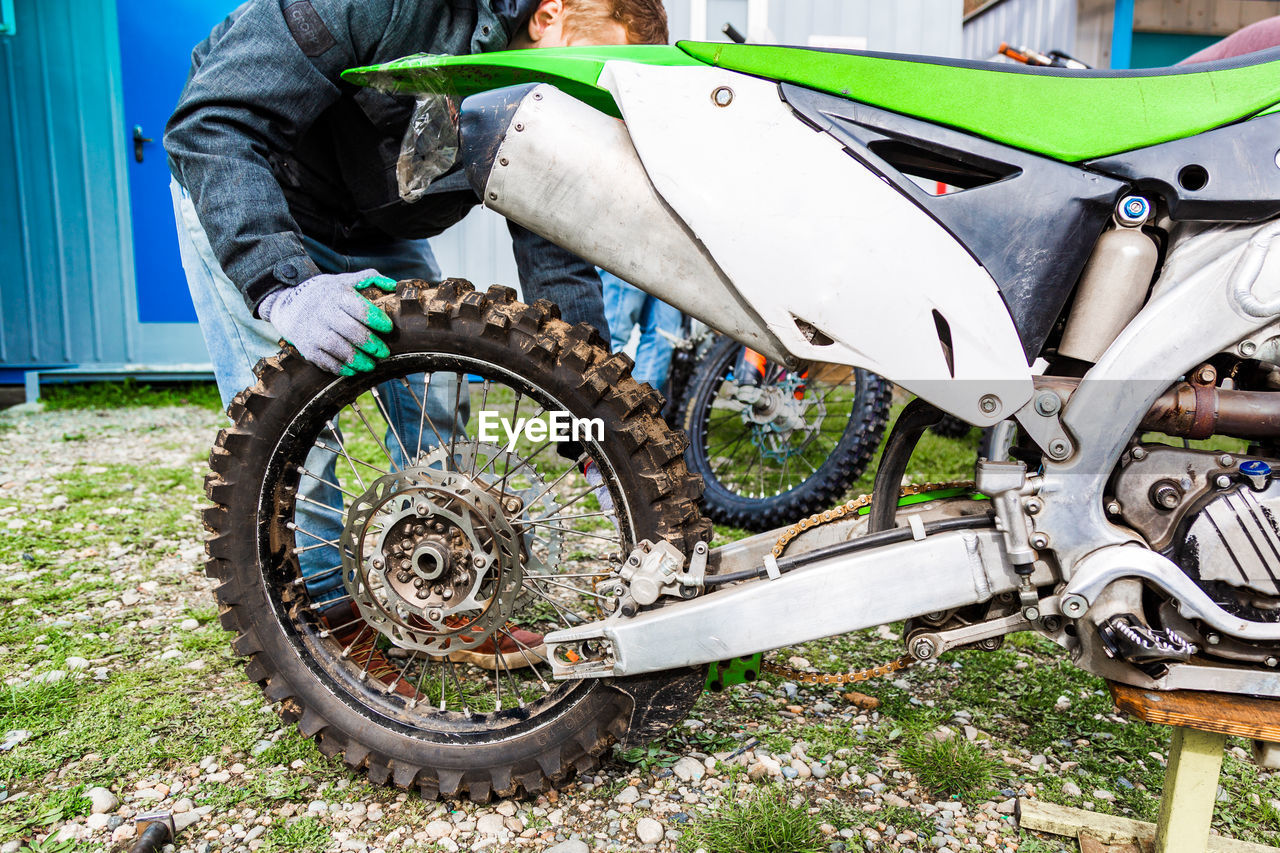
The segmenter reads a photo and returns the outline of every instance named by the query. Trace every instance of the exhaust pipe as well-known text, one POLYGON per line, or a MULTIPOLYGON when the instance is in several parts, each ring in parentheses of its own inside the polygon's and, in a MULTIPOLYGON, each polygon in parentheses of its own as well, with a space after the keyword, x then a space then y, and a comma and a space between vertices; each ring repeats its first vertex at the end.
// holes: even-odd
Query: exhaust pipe
POLYGON ((681 219, 662 200, 647 175, 624 124, 547 84, 529 84, 474 95, 463 101, 460 118, 461 153, 469 181, 486 206, 774 360, 787 363, 792 359, 759 317, 742 300, 719 267, 681 219))

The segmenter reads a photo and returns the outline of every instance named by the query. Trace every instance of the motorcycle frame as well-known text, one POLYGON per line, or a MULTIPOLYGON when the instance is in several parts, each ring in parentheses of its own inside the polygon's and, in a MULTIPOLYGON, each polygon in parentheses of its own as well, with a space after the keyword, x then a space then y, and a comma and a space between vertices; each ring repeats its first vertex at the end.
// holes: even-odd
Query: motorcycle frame
MULTIPOLYGON (((1280 271, 1266 263, 1277 226, 1230 225, 1174 243, 1148 301, 1056 412, 1045 416, 1031 406, 1032 380, 1016 331, 994 283, 963 245, 898 191, 846 154, 835 140, 796 119, 770 82, 716 68, 664 68, 609 61, 600 78, 621 109, 625 125, 544 84, 489 94, 480 125, 500 132, 498 147, 478 147, 464 107, 463 148, 469 174, 485 204, 775 359, 834 362, 872 369, 969 422, 985 426, 1015 417, 1034 440, 1063 437, 1066 451, 1048 452, 1033 485, 996 501, 1004 536, 991 530, 939 534, 824 560, 773 580, 757 580, 629 618, 616 617, 547 636, 558 678, 635 674, 711 662, 979 602, 1014 590, 1056 585, 1065 618, 1082 620, 1115 589, 1139 612, 1141 582, 1181 597, 1185 613, 1241 638, 1280 640, 1280 628, 1240 622, 1203 595, 1193 595, 1178 567, 1106 517, 1103 498, 1109 478, 1150 406, 1172 383, 1209 357, 1241 347, 1280 317, 1280 271), (1027 585, 1009 560, 1010 529, 1035 547, 1034 571, 1027 585), (570 667, 554 660, 555 646, 585 642, 606 646, 599 659, 570 667), (887 280, 901 260, 912 287, 897 293, 848 281, 851 269, 872 281, 887 280), (796 266, 813 285, 808 291, 785 286, 796 266), (937 347, 944 316, 952 346, 937 347), (750 167, 763 161, 771 171, 755 175, 750 167), (1034 495, 1036 511, 1019 511, 1034 495)), ((1222 689, 1280 695, 1280 678, 1215 666, 1216 682, 1194 665, 1174 664, 1162 680, 1103 657, 1091 630, 1072 641, 1056 636, 1090 670, 1156 690, 1210 681, 1222 689)))

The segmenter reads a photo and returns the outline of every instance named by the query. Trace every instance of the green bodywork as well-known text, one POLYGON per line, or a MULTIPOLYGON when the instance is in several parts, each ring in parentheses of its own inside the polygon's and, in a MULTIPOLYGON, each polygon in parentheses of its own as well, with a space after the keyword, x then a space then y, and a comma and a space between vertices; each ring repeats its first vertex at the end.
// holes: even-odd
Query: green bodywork
POLYGON ((463 98, 477 93, 520 84, 546 82, 603 112, 620 118, 618 108, 610 92, 596 84, 606 62, 620 60, 660 66, 705 66, 677 47, 656 45, 574 47, 514 50, 463 56, 417 55, 380 65, 348 70, 341 75, 346 81, 399 93, 440 92, 463 98))
POLYGON ((980 135, 1011 146, 1066 161, 1086 160, 1189 136, 1248 117, 1280 102, 1280 61, 1215 71, 1145 76, 1113 77, 1054 75, 935 64, 924 61, 779 47, 683 42, 680 47, 698 59, 729 70, 791 82, 980 135))
POLYGON ((1227 69, 1189 73, 1115 77, 1036 73, 937 64, 919 59, 755 45, 681 42, 676 46, 626 46, 508 51, 459 57, 421 56, 343 73, 345 80, 401 92, 446 91, 461 96, 520 83, 547 82, 611 115, 620 115, 611 95, 597 84, 605 62, 619 60, 666 66, 711 65, 772 80, 786 81, 983 136, 1007 145, 1068 162, 1082 161, 1189 136, 1258 114, 1280 104, 1280 60, 1227 69))

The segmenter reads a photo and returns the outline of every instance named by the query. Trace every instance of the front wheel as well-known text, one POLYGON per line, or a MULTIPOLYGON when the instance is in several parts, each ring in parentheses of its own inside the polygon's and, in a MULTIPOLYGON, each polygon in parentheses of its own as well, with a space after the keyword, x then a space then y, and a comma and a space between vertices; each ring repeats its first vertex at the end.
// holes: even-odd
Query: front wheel
POLYGON ((631 379, 626 358, 610 355, 594 329, 568 326, 550 303, 520 304, 506 287, 478 293, 467 283, 453 279, 435 288, 409 281, 378 302, 395 321, 386 356, 371 373, 341 378, 324 373, 290 349, 257 365, 258 384, 237 396, 228 411, 235 424, 220 434, 210 457, 207 573, 217 579, 221 618, 254 681, 302 733, 374 781, 438 796, 532 795, 596 765, 602 753, 627 730, 632 700, 603 680, 554 682, 545 661, 542 635, 601 617, 595 586, 641 539, 666 539, 687 552, 711 531, 695 507, 701 484, 683 462, 684 441, 659 418, 660 396, 631 379))
POLYGON ((714 521, 758 532, 794 522, 831 506, 853 483, 869 463, 886 427, 893 386, 873 372, 835 364, 816 364, 802 372, 794 372, 760 358, 727 337, 719 339, 693 374, 681 406, 680 422, 690 439, 689 468, 705 480, 703 511, 714 521))

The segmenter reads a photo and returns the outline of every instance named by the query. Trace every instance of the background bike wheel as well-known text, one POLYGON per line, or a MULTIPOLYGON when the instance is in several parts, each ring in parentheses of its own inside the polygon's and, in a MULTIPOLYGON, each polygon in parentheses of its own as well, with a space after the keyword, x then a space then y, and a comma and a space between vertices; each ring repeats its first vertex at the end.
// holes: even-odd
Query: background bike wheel
MULTIPOLYGON (((593 582, 640 539, 667 539, 686 551, 710 535, 710 526, 696 511, 700 481, 685 468, 683 439, 658 418, 659 395, 630 378, 625 357, 611 356, 593 329, 566 325, 550 303, 523 305, 504 287, 476 293, 469 283, 453 280, 432 288, 410 281, 379 302, 396 324, 388 339, 391 352, 372 373, 342 378, 323 373, 290 349, 257 365, 258 383, 238 396, 228 410, 235 424, 220 434, 210 457, 207 573, 221 582, 216 591, 223 627, 236 633, 233 646, 286 721, 374 781, 419 791, 424 797, 467 796, 474 800, 533 794, 598 764, 601 754, 629 728, 631 701, 607 680, 552 682, 546 664, 485 668, 467 658, 486 635, 495 640, 511 632, 509 619, 541 633, 600 617, 593 582), (514 447, 482 441, 475 426, 481 409, 548 419, 556 412, 606 421, 604 434, 573 446, 520 439, 514 447), (328 555, 344 581, 336 601, 358 610, 341 631, 328 621, 335 600, 312 601, 317 574, 302 578, 298 556, 307 549, 328 555), (321 476, 342 493, 342 541, 316 533, 299 485, 321 476), (450 419, 464 428, 445 436, 425 405, 405 419, 389 414, 389 389, 407 388, 402 401, 425 401, 441 381, 454 394, 450 419), (308 455, 318 446, 334 452, 332 468, 312 472, 308 455), (373 672, 369 661, 379 654, 396 671, 373 672), (582 472, 589 459, 603 478, 592 483, 582 472), (444 594, 458 581, 459 597, 444 594), (467 388, 471 405, 458 402, 467 388)), ((705 673, 692 670, 656 676, 695 688, 675 692, 692 704, 705 673)))
POLYGON ((886 427, 893 385, 871 372, 840 365, 814 364, 803 377, 768 362, 758 389, 742 389, 747 379, 736 375, 742 346, 724 337, 713 346, 692 377, 680 408, 680 421, 690 440, 689 469, 704 479, 703 512, 714 521, 758 532, 787 524, 829 507, 867 467, 886 427), (758 398, 751 404, 742 402, 744 395, 758 398))

